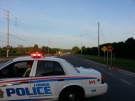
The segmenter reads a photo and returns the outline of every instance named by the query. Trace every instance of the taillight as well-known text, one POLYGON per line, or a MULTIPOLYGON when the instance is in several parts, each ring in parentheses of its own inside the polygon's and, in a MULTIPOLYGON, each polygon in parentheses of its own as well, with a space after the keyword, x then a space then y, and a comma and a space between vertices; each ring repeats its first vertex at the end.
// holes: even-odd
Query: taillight
POLYGON ((101 78, 101 82, 103 85, 104 81, 104 76, 102 76, 101 78))

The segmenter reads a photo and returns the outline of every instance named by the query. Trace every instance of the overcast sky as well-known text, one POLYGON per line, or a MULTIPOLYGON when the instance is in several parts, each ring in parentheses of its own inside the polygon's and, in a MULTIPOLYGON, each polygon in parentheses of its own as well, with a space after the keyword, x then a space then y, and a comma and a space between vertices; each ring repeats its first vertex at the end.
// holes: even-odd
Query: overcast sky
POLYGON ((98 22, 100 22, 100 44, 124 41, 131 37, 135 38, 135 0, 0 0, 0 48, 7 45, 7 9, 10 13, 9 14, 9 44, 15 47, 19 45, 28 46, 34 46, 35 43, 40 47, 44 46, 48 46, 52 48, 60 48, 69 49, 75 46, 82 47, 80 46, 93 47, 98 47, 98 22))

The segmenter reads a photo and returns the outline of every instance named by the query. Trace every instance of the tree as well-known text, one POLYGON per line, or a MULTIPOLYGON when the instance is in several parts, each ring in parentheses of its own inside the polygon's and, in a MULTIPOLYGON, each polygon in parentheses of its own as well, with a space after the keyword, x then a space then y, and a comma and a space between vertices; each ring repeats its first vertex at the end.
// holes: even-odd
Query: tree
POLYGON ((122 48, 122 53, 124 57, 129 58, 135 58, 135 38, 134 40, 131 36, 131 38, 127 39, 123 45, 122 48))
POLYGON ((24 53, 24 50, 23 45, 19 45, 17 50, 19 54, 20 53, 24 53))
POLYGON ((34 53, 35 52, 38 52, 39 50, 38 45, 36 43, 33 48, 34 53))
POLYGON ((12 53, 17 53, 17 48, 13 48, 12 51, 12 53))
POLYGON ((41 53, 42 52, 45 54, 49 53, 48 52, 48 47, 43 46, 41 49, 41 53))
POLYGON ((84 52, 85 54, 86 47, 84 46, 81 48, 83 54, 84 52))
POLYGON ((72 48, 72 53, 76 54, 76 53, 80 51, 79 47, 75 46, 72 48))

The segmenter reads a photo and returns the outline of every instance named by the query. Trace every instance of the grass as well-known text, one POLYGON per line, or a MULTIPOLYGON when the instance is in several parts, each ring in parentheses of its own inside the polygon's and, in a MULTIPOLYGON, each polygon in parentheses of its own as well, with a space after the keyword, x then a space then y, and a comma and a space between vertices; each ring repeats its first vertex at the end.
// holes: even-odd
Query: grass
MULTIPOLYGON (((120 58, 112 58, 112 62, 112 66, 115 67, 117 66, 118 68, 133 72, 135 73, 135 60, 120 58)), ((83 55, 75 54, 75 56, 76 56, 90 60, 101 63, 107 65, 107 60, 106 57, 104 61, 104 57, 101 57, 89 55, 83 55)), ((111 64, 111 60, 109 56, 108 58, 108 65, 110 65, 111 64)))
POLYGON ((0 57, 0 59, 10 59, 18 57, 19 56, 7 56, 9 57, 4 56, 2 57, 0 57))

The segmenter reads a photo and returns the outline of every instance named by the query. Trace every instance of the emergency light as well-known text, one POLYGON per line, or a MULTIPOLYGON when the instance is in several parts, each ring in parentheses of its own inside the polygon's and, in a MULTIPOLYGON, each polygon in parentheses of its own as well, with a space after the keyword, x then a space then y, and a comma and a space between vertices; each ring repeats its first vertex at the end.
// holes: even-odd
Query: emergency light
POLYGON ((37 52, 36 53, 32 53, 31 56, 31 57, 36 58, 41 58, 42 56, 42 54, 37 52))

